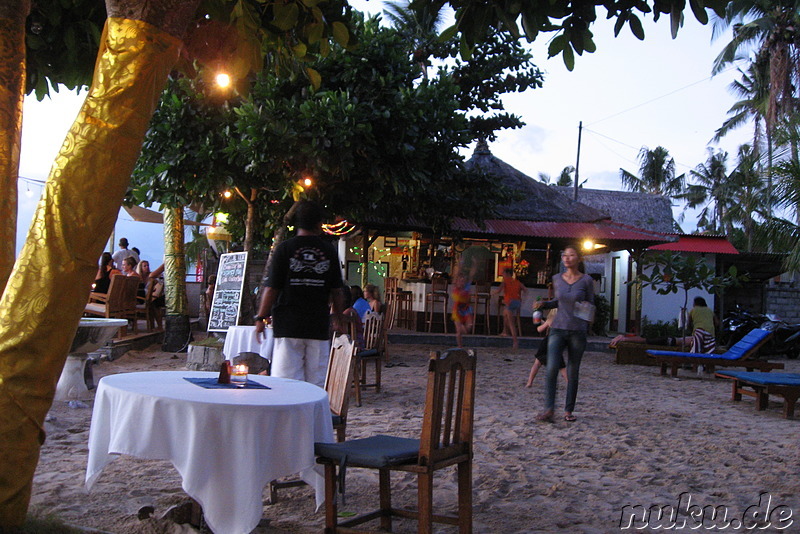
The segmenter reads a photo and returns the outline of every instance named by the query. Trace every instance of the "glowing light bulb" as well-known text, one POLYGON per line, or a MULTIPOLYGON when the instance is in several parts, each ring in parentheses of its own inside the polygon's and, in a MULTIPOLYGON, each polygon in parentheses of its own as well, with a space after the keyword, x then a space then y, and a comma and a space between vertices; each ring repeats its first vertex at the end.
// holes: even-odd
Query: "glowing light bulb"
POLYGON ((218 73, 215 78, 217 85, 221 88, 228 88, 231 84, 231 80, 230 76, 226 73, 218 73))
POLYGON ((228 199, 232 197, 232 192, 229 190, 227 190, 223 192, 223 197, 227 199, 228 199))
POLYGON ((306 178, 303 180, 303 184, 307 187, 310 187, 312 184, 313 183, 311 179, 310 178, 306 178))
POLYGON ((587 240, 583 242, 583 246, 582 244, 584 250, 593 250, 594 248, 594 244, 591 240, 587 240))

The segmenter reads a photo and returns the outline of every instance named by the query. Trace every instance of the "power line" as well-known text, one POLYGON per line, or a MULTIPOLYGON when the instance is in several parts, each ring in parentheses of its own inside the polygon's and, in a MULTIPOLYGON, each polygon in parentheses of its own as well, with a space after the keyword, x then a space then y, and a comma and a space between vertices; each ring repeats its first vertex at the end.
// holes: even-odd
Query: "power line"
MULTIPOLYGON (((637 154, 642 148, 637 148, 624 142, 618 140, 590 129, 584 127, 584 131, 594 134, 598 136, 619 144, 626 147, 637 151, 637 154)), ((677 161, 674 163, 689 170, 695 169, 693 167, 677 161)))
MULTIPOLYGON (((687 89, 704 82, 710 81, 715 75, 712 75, 696 81, 646 101, 615 113, 588 124, 585 126, 590 126, 632 111, 641 107, 687 89)), ((717 74, 722 74, 736 68, 735 65, 717 74)))

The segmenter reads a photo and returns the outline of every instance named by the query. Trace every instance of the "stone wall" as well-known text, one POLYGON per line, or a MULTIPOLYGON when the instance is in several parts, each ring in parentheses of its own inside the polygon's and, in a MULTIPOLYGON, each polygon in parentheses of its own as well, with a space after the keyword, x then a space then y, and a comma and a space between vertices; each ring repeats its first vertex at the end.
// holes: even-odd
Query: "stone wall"
POLYGON ((792 282, 771 282, 764 290, 764 312, 770 314, 777 314, 780 318, 789 323, 800 323, 800 287, 798 287, 792 282))

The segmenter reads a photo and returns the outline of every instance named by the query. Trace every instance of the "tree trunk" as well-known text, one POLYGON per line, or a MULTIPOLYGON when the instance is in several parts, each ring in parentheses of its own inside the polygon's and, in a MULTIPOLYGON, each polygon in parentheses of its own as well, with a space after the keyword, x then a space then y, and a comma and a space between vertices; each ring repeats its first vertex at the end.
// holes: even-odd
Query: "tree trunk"
POLYGON ((188 308, 188 300, 186 294, 186 266, 184 248, 184 234, 183 211, 181 207, 169 208, 164 211, 165 269, 165 289, 166 313, 165 336, 162 350, 169 352, 182 352, 188 345, 190 333, 190 326, 188 308))
MULTIPOLYGON (((55 387, 80 319, 97 266, 97 260, 114 225, 150 119, 171 68, 178 59, 180 39, 199 0, 165 0, 161 2, 108 0, 107 11, 113 17, 127 16, 133 19, 109 18, 104 31, 94 77, 87 98, 54 163, 25 244, 0 301, 0 374, 3 386, 0 395, 0 440, 3 444, 4 460, 0 465, 0 529, 13 528, 24 521, 30 497, 33 476, 44 437, 44 419, 55 395, 55 387)), ((15 79, 15 72, 0 71, 0 79, 15 79)))
POLYGON ((365 227, 362 232, 362 247, 360 263, 361 263, 361 288, 365 287, 369 279, 369 250, 371 242, 369 238, 369 230, 365 227))
POLYGON ((14 265, 16 245, 17 205, 17 182, 19 167, 22 109, 25 86, 25 19, 30 10, 30 0, 8 0, 0 6, 0 73, 3 73, 3 82, 0 86, 0 213, 4 214, 0 227, 0 295, 4 288, 14 265))

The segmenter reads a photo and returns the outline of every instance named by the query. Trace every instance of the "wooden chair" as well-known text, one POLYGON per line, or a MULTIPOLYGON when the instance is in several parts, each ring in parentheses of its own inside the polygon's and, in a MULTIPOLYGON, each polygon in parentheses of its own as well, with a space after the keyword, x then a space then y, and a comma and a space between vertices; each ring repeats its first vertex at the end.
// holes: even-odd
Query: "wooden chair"
POLYGON ((431 533, 433 522, 457 525, 461 534, 472 533, 472 447, 476 357, 472 350, 452 349, 441 354, 434 352, 430 356, 424 416, 420 438, 414 439, 382 435, 332 444, 315 443, 317 462, 325 466, 325 483, 326 533, 349 532, 365 532, 351 527, 379 518, 381 530, 391 531, 392 516, 417 519, 419 533, 431 533), (379 509, 339 523, 336 494, 340 479, 344 482, 345 477, 342 471, 337 478, 337 467, 341 470, 351 467, 379 469, 379 509), (458 514, 454 515, 433 514, 433 476, 436 471, 452 465, 457 465, 458 501, 458 514), (391 503, 390 471, 403 471, 417 474, 417 510, 395 509, 391 503))
POLYGON ((156 280, 149 280, 146 287, 145 297, 137 296, 137 319, 144 319, 146 323, 146 330, 149 332, 153 331, 157 326, 159 330, 162 328, 162 320, 160 310, 154 303, 157 298, 163 290, 163 282, 156 280))
MULTIPOLYGON (((108 294, 96 293, 91 293, 88 302, 85 307, 85 314, 111 318, 120 318, 132 321, 134 333, 138 333, 137 316, 137 295, 140 278, 136 277, 129 277, 119 274, 112 276, 108 294)), ((119 337, 127 336, 127 327, 123 326, 118 333, 119 337)))
POLYGON ((431 280, 431 291, 425 295, 426 304, 425 308, 427 331, 431 331, 435 315, 435 310, 437 303, 442 303, 442 321, 444 333, 447 333, 447 319, 449 299, 448 288, 448 280, 440 276, 434 276, 431 280))
POLYGON ((380 392, 381 382, 381 370, 386 354, 386 341, 388 336, 386 330, 387 322, 384 316, 372 313, 368 313, 365 317, 363 328, 364 346, 362 350, 356 352, 356 368, 354 382, 356 405, 361 407, 361 390, 368 387, 375 387, 376 392, 380 392), (370 361, 375 365, 375 383, 367 383, 367 365, 370 361))
MULTIPOLYGON (((331 346, 324 390, 328 393, 333 425, 336 435, 337 442, 344 442, 345 438, 348 407, 356 360, 355 355, 356 344, 345 335, 338 336, 334 333, 331 346)), ((300 486, 306 483, 300 480, 276 481, 272 480, 269 486, 271 504, 277 503, 277 491, 281 488, 300 486)))

